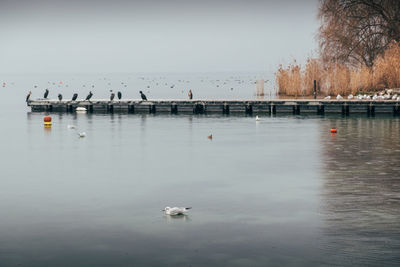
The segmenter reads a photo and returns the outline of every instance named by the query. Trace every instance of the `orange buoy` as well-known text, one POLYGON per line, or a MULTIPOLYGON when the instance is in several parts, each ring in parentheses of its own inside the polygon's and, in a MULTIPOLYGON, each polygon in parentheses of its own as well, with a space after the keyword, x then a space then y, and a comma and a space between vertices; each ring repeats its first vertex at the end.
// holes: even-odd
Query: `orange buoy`
POLYGON ((52 124, 51 120, 52 120, 51 116, 46 116, 43 118, 45 127, 50 127, 52 124))
POLYGON ((337 129, 335 128, 331 128, 330 132, 331 130, 331 133, 337 133, 337 129))

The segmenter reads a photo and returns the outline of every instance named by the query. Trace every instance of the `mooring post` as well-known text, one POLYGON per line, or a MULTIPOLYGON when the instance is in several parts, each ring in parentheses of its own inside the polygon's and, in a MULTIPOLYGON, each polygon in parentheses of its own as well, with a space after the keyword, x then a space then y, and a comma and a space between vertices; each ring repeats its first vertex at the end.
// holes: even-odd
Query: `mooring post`
POLYGON ((344 116, 348 116, 349 114, 349 105, 348 107, 347 103, 344 103, 342 106, 342 115, 344 116))
POLYGON ((323 115, 325 111, 324 106, 325 105, 319 104, 317 107, 317 114, 319 115, 323 115))
POLYGON ((193 113, 196 114, 200 114, 204 113, 205 109, 205 105, 200 103, 195 103, 193 107, 193 113))
POLYGON ((314 95, 314 99, 318 98, 317 97, 317 93, 316 80, 314 80, 314 90, 313 91, 314 95))
POLYGON ((86 108, 88 112, 89 113, 93 113, 93 104, 88 104, 87 106, 86 104, 86 108))

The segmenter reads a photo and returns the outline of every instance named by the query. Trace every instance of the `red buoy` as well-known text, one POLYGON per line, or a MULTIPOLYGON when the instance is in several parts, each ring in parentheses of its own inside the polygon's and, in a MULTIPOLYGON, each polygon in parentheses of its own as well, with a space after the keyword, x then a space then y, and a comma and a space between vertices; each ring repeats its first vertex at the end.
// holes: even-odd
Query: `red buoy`
POLYGON ((44 118, 44 122, 51 122, 52 119, 51 116, 45 116, 44 118))
POLYGON ((331 128, 330 132, 331 130, 331 133, 337 133, 337 129, 335 128, 331 128))

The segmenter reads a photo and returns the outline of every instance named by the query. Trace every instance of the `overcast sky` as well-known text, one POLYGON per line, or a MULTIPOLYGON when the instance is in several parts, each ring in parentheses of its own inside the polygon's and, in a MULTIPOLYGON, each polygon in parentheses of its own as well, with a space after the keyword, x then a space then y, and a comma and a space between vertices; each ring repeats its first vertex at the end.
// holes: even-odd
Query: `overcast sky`
POLYGON ((0 73, 51 73, 146 72, 203 72, 226 71, 264 71, 273 70, 281 63, 286 63, 293 58, 303 61, 317 46, 315 35, 319 25, 317 17, 318 0, 282 0, 278 1, 256 0, 127 0, 98 1, 78 0, 0 0, 0 73))

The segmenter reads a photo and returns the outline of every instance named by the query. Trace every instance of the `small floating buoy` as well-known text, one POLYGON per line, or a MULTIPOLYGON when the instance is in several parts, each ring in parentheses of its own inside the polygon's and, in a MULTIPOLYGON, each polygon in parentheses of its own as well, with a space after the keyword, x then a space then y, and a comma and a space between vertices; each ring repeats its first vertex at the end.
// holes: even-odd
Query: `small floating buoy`
POLYGON ((51 116, 46 116, 43 118, 44 122, 44 126, 47 127, 51 127, 52 123, 51 120, 52 120, 51 116))
POLYGON ((337 133, 337 129, 335 128, 331 128, 330 132, 333 134, 336 134, 337 133))

